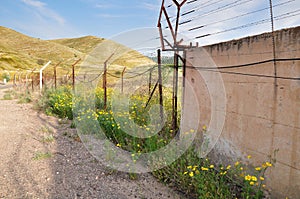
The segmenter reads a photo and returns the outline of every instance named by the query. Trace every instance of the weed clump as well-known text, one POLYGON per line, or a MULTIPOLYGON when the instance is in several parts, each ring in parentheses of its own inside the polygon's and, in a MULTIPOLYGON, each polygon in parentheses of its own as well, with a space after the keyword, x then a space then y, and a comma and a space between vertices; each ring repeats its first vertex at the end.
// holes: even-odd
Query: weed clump
MULTIPOLYGON (((101 136, 99 133, 100 128, 107 138, 119 148, 128 151, 131 155, 131 161, 135 164, 144 153, 150 153, 166 147, 173 139, 177 139, 175 132, 172 128, 172 114, 165 115, 166 121, 164 126, 158 133, 154 132, 156 123, 151 123, 153 118, 158 117, 150 111, 152 105, 159 104, 157 96, 154 96, 149 106, 145 106, 148 100, 148 96, 146 96, 140 91, 131 96, 128 102, 128 109, 116 110, 112 109, 111 104, 113 91, 108 88, 108 104, 106 108, 104 107, 103 94, 103 90, 99 88, 89 94, 95 98, 92 106, 87 106, 84 104, 91 104, 89 95, 81 98, 77 96, 73 96, 71 87, 62 87, 55 90, 48 90, 45 94, 42 100, 43 107, 46 113, 63 118, 73 119, 72 123, 72 127, 78 126, 83 134, 91 134, 101 136), (129 129, 136 131, 137 134, 146 132, 153 136, 142 138, 126 133, 129 129)), ((189 196, 193 198, 236 198, 259 199, 264 197, 264 193, 266 189, 265 181, 266 177, 265 174, 266 170, 274 165, 275 161, 273 158, 254 168, 238 159, 234 164, 226 165, 215 165, 212 160, 200 158, 195 154, 193 144, 187 151, 174 162, 167 166, 152 172, 153 175, 163 182, 175 187, 189 196)), ((172 92, 166 89, 163 93, 167 96, 164 101, 164 108, 167 113, 172 111, 172 92)), ((135 173, 131 172, 130 177, 135 179, 135 173)), ((196 132, 192 128, 189 132, 196 132)), ((66 132, 64 136, 69 136, 66 132)), ((155 157, 152 161, 155 163, 155 157)))

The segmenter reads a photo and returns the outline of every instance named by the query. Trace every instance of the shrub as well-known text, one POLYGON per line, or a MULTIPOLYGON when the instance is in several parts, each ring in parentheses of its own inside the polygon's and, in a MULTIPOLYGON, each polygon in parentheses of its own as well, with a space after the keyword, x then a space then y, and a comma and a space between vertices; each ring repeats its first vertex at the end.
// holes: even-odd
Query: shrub
MULTIPOLYGON (((176 136, 174 132, 171 128, 171 118, 170 113, 167 117, 167 122, 162 130, 151 137, 147 138, 140 138, 129 135, 123 130, 125 126, 129 129, 133 129, 139 133, 139 129, 144 132, 154 133, 151 129, 150 119, 154 116, 149 112, 151 104, 158 104, 158 97, 154 96, 149 107, 145 107, 148 97, 143 94, 144 91, 138 92, 130 97, 128 110, 118 111, 114 113, 111 107, 111 100, 112 90, 108 89, 108 105, 106 110, 104 110, 103 95, 103 90, 98 88, 92 93, 82 98, 74 99, 71 88, 69 87, 62 87, 56 90, 48 90, 45 95, 47 99, 45 100, 46 110, 49 113, 54 114, 62 118, 66 118, 73 119, 72 109, 76 120, 81 125, 73 124, 79 128, 83 134, 99 134, 97 125, 103 130, 107 138, 117 146, 132 153, 132 161, 135 162, 139 159, 140 154, 155 151, 167 145, 176 136), (84 104, 91 105, 89 101, 85 101, 91 99, 89 95, 95 96, 95 101, 92 107, 84 104)), ((265 174, 266 170, 274 164, 274 159, 270 158, 270 160, 253 169, 248 165, 239 161, 232 165, 216 165, 208 159, 201 159, 196 156, 193 145, 183 155, 170 165, 151 173, 161 181, 170 184, 193 198, 237 198, 258 199, 263 198, 265 174)), ((172 106, 171 92, 165 88, 164 95, 170 96, 164 100, 164 108, 170 111, 172 106)))
POLYGON ((54 115, 58 116, 60 118, 64 118, 73 119, 73 113, 72 109, 73 103, 73 97, 72 90, 70 86, 65 86, 59 88, 55 90, 48 90, 44 92, 44 96, 40 101, 40 106, 45 110, 47 114, 54 115))
POLYGON ((8 82, 9 82, 11 78, 9 73, 7 72, 6 72, 2 74, 2 78, 7 80, 5 81, 8 82))

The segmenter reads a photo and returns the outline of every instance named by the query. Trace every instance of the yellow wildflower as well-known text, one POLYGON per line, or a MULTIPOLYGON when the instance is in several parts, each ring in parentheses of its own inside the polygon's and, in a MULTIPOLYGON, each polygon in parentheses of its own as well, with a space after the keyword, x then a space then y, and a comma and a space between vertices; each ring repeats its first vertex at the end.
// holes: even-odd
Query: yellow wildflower
POLYGON ((187 169, 192 169, 193 167, 192 166, 188 166, 187 169))
POLYGON ((208 171, 209 169, 205 167, 201 167, 201 170, 204 171, 208 171))
POLYGON ((119 147, 121 147, 121 144, 118 143, 116 146, 119 147))
POLYGON ((251 179, 252 181, 256 182, 257 181, 257 177, 256 176, 252 176, 251 179))
POLYGON ((252 181, 251 180, 250 185, 254 186, 252 185, 256 184, 252 181))
POLYGON ((193 177, 194 176, 194 172, 190 172, 189 175, 191 177, 193 177))
POLYGON ((250 158, 253 156, 249 155, 247 157, 248 159, 252 159, 250 158))
POLYGON ((210 165, 210 168, 213 169, 214 167, 214 165, 210 165))
POLYGON ((272 163, 268 162, 265 163, 267 167, 272 167, 272 163))
POLYGON ((187 171, 182 174, 186 175, 188 172, 187 171))
POLYGON ((256 171, 260 171, 261 169, 261 167, 256 167, 255 169, 256 171))
POLYGON ((231 165, 228 165, 226 169, 229 170, 231 167, 231 165))
POLYGON ((226 175, 227 173, 227 171, 223 171, 225 172, 221 172, 220 175, 226 175))
POLYGON ((260 180, 263 181, 266 179, 264 177, 260 177, 260 180))
POLYGON ((238 160, 235 164, 235 166, 238 166, 240 163, 238 160))
POLYGON ((245 180, 248 181, 252 180, 251 179, 251 177, 252 176, 249 175, 245 176, 245 180))

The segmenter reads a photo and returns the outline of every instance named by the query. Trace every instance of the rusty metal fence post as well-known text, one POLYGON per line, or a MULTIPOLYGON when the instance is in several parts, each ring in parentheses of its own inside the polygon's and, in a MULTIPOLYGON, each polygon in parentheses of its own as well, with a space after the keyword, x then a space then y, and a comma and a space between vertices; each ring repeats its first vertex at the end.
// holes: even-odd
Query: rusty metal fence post
POLYGON ((121 90, 122 94, 123 93, 124 87, 124 75, 126 68, 125 66, 122 72, 121 76, 122 80, 121 78, 122 83, 121 87, 122 85, 121 90))
POLYGON ((81 60, 81 58, 75 62, 72 66, 72 83, 73 91, 75 91, 75 67, 81 60))
POLYGON ((34 69, 31 74, 31 82, 32 92, 34 92, 34 69))
POLYGON ((73 63, 72 68, 72 86, 74 92, 75 90, 75 66, 73 63))
POLYGON ((149 87, 148 94, 150 95, 151 94, 152 80, 152 70, 150 70, 149 78, 149 82, 148 87, 149 87))
POLYGON ((103 78, 103 82, 104 98, 104 110, 106 110, 107 106, 107 62, 104 62, 104 67, 103 78))
MULTIPOLYGON (((159 90, 159 94, 160 110, 160 116, 162 121, 164 120, 163 105, 163 95, 162 78, 161 61, 161 50, 159 49, 157 50, 158 62, 158 76, 159 90)), ((151 75, 151 72, 150 73, 151 75)))
POLYGON ((173 94, 172 103, 173 107, 172 122, 172 126, 173 130, 177 130, 178 124, 177 125, 178 107, 178 74, 179 56, 176 51, 174 54, 174 66, 173 83, 173 94))
POLYGON ((55 65, 54 70, 54 84, 56 90, 57 88, 57 70, 56 72, 57 67, 55 65))
POLYGON ((107 108, 107 65, 109 60, 113 57, 115 53, 112 53, 107 59, 104 63, 104 68, 103 77, 103 81, 104 97, 104 110, 108 109, 107 108))

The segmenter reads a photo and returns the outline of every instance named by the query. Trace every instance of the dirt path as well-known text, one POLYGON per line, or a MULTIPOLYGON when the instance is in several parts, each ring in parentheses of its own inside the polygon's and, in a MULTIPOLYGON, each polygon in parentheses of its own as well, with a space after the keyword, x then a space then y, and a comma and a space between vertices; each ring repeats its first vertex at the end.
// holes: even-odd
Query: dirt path
POLYGON ((148 174, 139 175, 137 180, 130 180, 128 174, 117 172, 111 172, 105 168, 91 156, 81 142, 78 142, 74 129, 70 129, 70 123, 67 121, 61 121, 55 118, 37 112, 32 109, 33 104, 18 104, 16 100, 2 100, 4 91, 0 88, 0 179, 0 198, 107 198, 111 199, 134 198, 184 198, 172 190, 161 184, 153 177, 148 174))

